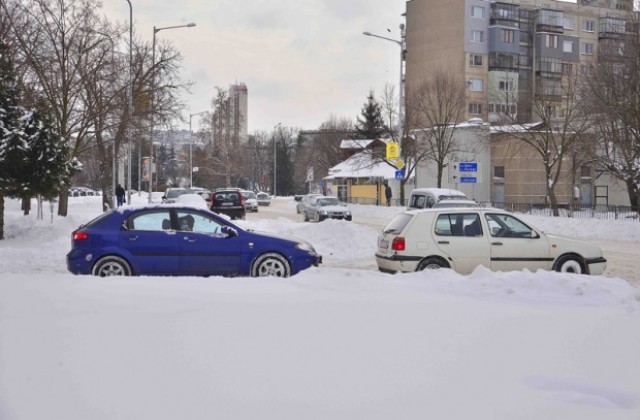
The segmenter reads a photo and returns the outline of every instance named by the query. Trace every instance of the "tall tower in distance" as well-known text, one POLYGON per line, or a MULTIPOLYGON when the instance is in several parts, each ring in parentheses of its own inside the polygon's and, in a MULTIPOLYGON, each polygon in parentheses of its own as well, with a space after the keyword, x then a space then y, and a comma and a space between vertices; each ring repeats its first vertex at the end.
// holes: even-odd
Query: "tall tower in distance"
POLYGON ((242 83, 237 83, 230 86, 229 91, 230 123, 232 130, 234 139, 237 139, 238 144, 246 144, 248 140, 248 90, 246 84, 242 83))

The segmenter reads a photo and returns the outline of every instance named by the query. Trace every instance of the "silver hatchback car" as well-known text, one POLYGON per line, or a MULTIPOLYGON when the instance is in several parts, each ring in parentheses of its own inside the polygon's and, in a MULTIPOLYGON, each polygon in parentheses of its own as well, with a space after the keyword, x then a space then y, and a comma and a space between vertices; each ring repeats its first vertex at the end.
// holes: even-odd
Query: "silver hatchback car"
POLYGON ((421 210, 411 210, 398 214, 379 234, 376 259, 379 270, 385 272, 410 272, 436 268, 450 268, 461 274, 471 273, 477 266, 482 265, 494 271, 509 271, 527 269, 533 271, 540 269, 583 274, 601 275, 606 267, 606 261, 599 246, 581 240, 546 234, 502 209, 478 208, 436 208, 421 210))

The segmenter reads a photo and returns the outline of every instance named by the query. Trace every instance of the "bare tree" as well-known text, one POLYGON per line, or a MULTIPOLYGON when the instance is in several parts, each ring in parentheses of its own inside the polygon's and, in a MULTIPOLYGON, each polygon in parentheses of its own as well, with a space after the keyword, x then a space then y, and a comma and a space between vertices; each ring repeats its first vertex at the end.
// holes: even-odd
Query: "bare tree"
POLYGON ((640 205, 640 19, 636 13, 628 15, 624 31, 599 44, 597 64, 587 69, 587 88, 585 92, 585 102, 593 121, 595 131, 600 139, 594 158, 602 169, 626 184, 631 206, 637 209, 640 205))
POLYGON ((456 127, 465 114, 465 85, 462 79, 443 69, 439 69, 433 72, 431 76, 420 84, 415 91, 409 93, 407 101, 407 119, 409 128, 413 130, 417 139, 413 144, 407 144, 406 151, 406 160, 412 165, 411 172, 419 162, 431 162, 435 164, 436 170, 437 187, 441 187, 444 170, 448 161, 457 150, 457 144, 455 138, 456 127))
MULTIPOLYGON (((119 150, 125 139, 129 122, 128 93, 128 72, 124 70, 125 60, 114 53, 115 44, 125 31, 120 28, 115 28, 97 14, 101 3, 97 0, 6 0, 2 5, 2 11, 12 15, 10 36, 17 46, 26 87, 35 96, 44 97, 54 112, 57 129, 70 150, 71 160, 92 154, 100 161, 100 183, 105 191, 111 191, 108 182, 113 150, 119 150)), ((154 110, 161 123, 166 123, 179 114, 182 105, 176 98, 179 89, 188 89, 189 83, 180 84, 176 81, 181 57, 168 45, 161 42, 159 60, 151 64, 151 47, 146 44, 134 44, 133 83, 135 95, 134 102, 137 109, 133 114, 142 122, 150 114, 149 99, 153 93, 156 99, 154 110), (151 84, 151 75, 155 73, 156 82, 151 84)), ((67 192, 65 187, 60 196, 58 214, 63 216, 67 214, 67 192)))
MULTIPOLYGON (((548 78, 539 80, 530 101, 534 115, 537 121, 526 124, 517 121, 517 116, 510 112, 501 112, 499 124, 495 130, 514 143, 514 151, 521 147, 527 147, 539 157, 539 163, 543 167, 545 178, 545 194, 547 198, 555 216, 559 216, 557 192, 556 188, 560 181, 571 168, 565 167, 565 163, 578 157, 577 148, 585 145, 588 138, 589 126, 589 120, 585 115, 580 105, 580 80, 578 68, 571 68, 560 78, 548 78)), ((509 102, 509 98, 505 97, 505 101, 509 102)))

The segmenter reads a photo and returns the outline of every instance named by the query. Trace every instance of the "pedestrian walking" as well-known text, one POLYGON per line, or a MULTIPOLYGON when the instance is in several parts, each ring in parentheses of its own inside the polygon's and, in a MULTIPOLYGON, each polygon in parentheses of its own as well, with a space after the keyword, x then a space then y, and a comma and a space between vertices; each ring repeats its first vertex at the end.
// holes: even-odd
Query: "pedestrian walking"
POLYGON ((123 205, 125 200, 125 191, 123 187, 119 184, 118 184, 115 191, 117 201, 117 205, 118 207, 123 205))
POLYGON ((387 206, 390 206, 391 201, 392 197, 392 192, 391 188, 385 180, 384 184, 385 188, 385 192, 386 202, 387 206))

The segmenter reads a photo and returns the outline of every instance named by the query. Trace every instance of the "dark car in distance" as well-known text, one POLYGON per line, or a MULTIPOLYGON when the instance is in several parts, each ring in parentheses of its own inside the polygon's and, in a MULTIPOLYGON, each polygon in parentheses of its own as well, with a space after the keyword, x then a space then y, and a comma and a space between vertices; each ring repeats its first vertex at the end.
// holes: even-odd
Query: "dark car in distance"
POLYGON ((232 219, 244 219, 246 214, 246 207, 241 188, 220 188, 213 191, 210 196, 209 207, 213 212, 225 214, 232 219))
POLYGON ((161 275, 224 276, 264 276, 287 277, 310 267, 319 265, 323 259, 308 242, 293 237, 246 230, 223 217, 205 209, 175 204, 153 204, 142 206, 132 206, 108 211, 72 232, 72 247, 67 256, 67 269, 75 274, 106 276, 161 275))

